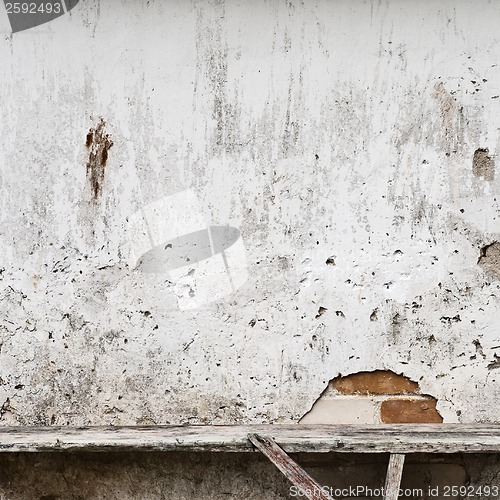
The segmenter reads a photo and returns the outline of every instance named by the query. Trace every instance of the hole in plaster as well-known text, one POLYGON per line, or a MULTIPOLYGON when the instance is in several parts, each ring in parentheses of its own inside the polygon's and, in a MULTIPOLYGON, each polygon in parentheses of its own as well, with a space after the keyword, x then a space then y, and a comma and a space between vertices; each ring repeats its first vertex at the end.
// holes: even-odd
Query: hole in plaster
POLYGON ((494 360, 490 362, 487 366, 488 370, 492 370, 500 368, 500 356, 498 356, 495 352, 494 354, 494 360))
POLYGON ((315 319, 317 319, 321 317, 327 310, 327 308, 320 306, 318 310, 318 312, 315 317, 315 319))
POLYGON ((390 371, 377 370, 369 372, 360 372, 344 376, 339 376, 331 380, 321 395, 314 403, 310 411, 303 416, 299 422, 303 424, 355 424, 406 423, 442 423, 443 419, 436 408, 437 399, 430 395, 421 393, 418 383, 403 375, 390 371))
POLYGON ((495 275, 500 278, 500 242, 496 241, 492 243, 482 247, 480 250, 480 256, 477 263, 486 273, 495 275))
POLYGON ((494 161, 489 154, 489 150, 486 148, 479 148, 474 152, 473 159, 473 174, 477 177, 481 177, 490 182, 494 180, 494 173, 495 165, 494 161))

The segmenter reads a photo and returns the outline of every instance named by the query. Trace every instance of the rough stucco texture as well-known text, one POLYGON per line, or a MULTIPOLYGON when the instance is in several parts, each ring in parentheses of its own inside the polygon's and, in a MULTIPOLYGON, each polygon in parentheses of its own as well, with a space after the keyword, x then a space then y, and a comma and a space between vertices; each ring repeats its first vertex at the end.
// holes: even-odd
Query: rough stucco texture
MULTIPOLYGON (((148 500, 189 500, 193 499, 224 500, 243 498, 250 500, 280 500, 305 497, 292 492, 286 478, 262 455, 257 454, 181 453, 128 453, 0 454, 0 496, 6 500, 86 500, 90 499, 121 500, 143 499, 148 500)), ((443 490, 445 486, 462 486, 466 482, 473 492, 486 485, 498 485, 498 461, 496 455, 461 455, 413 455, 406 458, 401 487, 423 490, 422 500, 458 500, 456 496, 428 495, 429 488, 443 490)), ((385 454, 312 454, 293 455, 313 477, 333 491, 346 489, 351 486, 374 490, 383 487, 388 458, 385 454)), ((347 496, 346 498, 371 498, 378 500, 381 496, 347 496)), ((471 495, 466 497, 475 500, 485 497, 471 495)), ((401 498, 417 498, 407 496, 401 498)))
POLYGON ((500 133, 500 39, 497 35, 500 6, 495 2, 321 1, 317 2, 81 1, 70 13, 40 27, 11 35, 6 15, 0 14, 0 424, 135 424, 273 422, 299 421, 333 377, 357 372, 388 369, 417 381, 422 392, 436 397, 445 422, 495 421, 500 393, 500 275, 477 264, 483 248, 500 239, 498 154, 500 133), (207 224, 238 227, 246 250, 248 280, 231 295, 188 311, 178 308, 176 284, 162 274, 140 272, 129 263, 132 242, 126 221, 149 203, 188 189, 195 193, 207 224), (89 133, 107 143, 87 144, 89 133))

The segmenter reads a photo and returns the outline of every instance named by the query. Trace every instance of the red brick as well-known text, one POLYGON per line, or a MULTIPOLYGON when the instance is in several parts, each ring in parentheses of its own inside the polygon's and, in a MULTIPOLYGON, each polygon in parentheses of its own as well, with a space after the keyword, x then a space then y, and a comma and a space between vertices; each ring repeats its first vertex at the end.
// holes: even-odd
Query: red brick
POLYGON ((405 399, 395 398, 383 401, 381 405, 381 419, 383 423, 442 423, 443 419, 435 407, 437 402, 434 398, 405 399))
POLYGON ((331 381, 331 386, 339 392, 343 394, 363 394, 382 395, 386 394, 391 395, 418 393, 419 389, 418 384, 412 381, 407 377, 388 371, 377 370, 370 372, 361 372, 343 377, 338 377, 331 381))

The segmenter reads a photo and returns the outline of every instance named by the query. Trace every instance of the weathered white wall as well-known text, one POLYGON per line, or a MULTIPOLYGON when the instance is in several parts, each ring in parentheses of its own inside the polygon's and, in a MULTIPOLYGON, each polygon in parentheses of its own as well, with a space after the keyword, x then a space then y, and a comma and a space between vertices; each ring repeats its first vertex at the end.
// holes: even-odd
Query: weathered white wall
POLYGON ((0 423, 5 424, 113 424, 274 422, 297 421, 311 406, 332 377, 364 370, 389 369, 418 381, 422 391, 435 396, 445 421, 494 421, 499 396, 500 276, 477 265, 481 248, 500 238, 500 171, 473 169, 472 160, 477 148, 487 148, 494 163, 500 139, 500 5, 493 1, 288 1, 82 1, 70 13, 40 27, 11 35, 6 15, 0 13, 0 269, 0 423), (189 188, 196 194, 207 224, 239 227, 246 251, 249 277, 245 284, 227 298, 190 310, 178 309, 176 285, 159 274, 145 274, 129 266, 132 243, 127 219, 147 204, 189 188), (86 168, 89 152, 85 145, 88 130, 97 126, 101 117, 112 142, 101 192, 95 197, 86 168))

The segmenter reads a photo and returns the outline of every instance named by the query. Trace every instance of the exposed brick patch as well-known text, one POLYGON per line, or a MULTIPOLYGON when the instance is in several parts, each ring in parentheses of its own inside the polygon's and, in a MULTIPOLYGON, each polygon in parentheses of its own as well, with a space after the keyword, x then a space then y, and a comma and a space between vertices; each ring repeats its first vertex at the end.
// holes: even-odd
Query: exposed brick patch
POLYGON ((443 423, 443 418, 437 410, 437 399, 430 395, 421 393, 418 383, 403 375, 397 374, 392 371, 377 370, 370 372, 358 372, 344 377, 340 376, 330 381, 327 387, 313 405, 310 411, 303 416, 299 423, 314 424, 368 424, 401 423, 443 423))
POLYGON ((382 402, 380 415, 382 423, 442 423, 443 419, 436 408, 437 399, 430 397, 425 398, 418 398, 407 399, 395 398, 386 400, 382 402))
POLYGON ((343 377, 337 377, 331 381, 331 387, 342 394, 349 394, 394 395, 414 393, 419 393, 419 387, 417 383, 402 375, 399 375, 391 371, 386 371, 378 370, 370 372, 361 372, 343 377))

